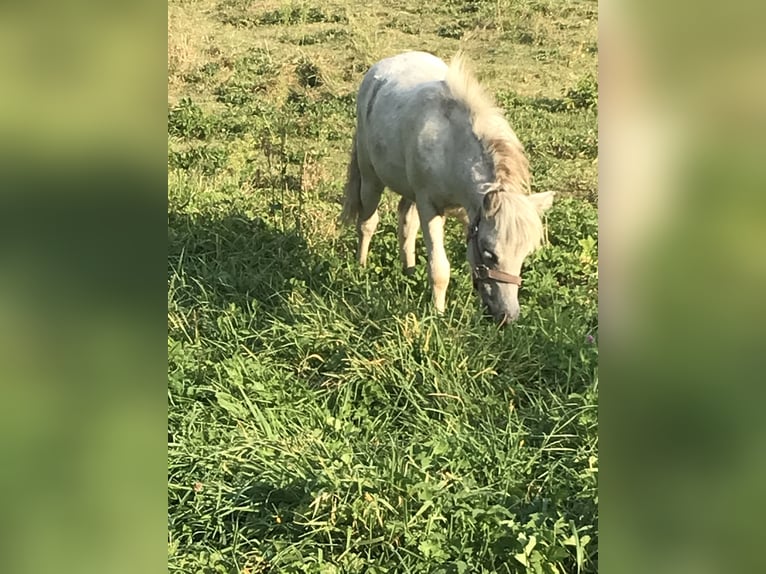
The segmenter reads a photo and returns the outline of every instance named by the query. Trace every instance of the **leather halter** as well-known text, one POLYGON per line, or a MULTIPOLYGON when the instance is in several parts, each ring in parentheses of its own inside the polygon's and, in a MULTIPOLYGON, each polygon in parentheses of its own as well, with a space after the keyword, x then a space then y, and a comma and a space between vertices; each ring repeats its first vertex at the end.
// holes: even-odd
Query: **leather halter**
MULTIPOLYGON (((481 281, 493 280, 502 283, 514 284, 520 286, 522 282, 521 277, 490 268, 482 263, 480 263, 472 267, 472 278, 475 284, 481 281)), ((481 262, 483 261, 478 243, 478 228, 480 217, 479 215, 474 221, 469 224, 467 236, 467 242, 472 248, 474 252, 475 261, 481 262)))

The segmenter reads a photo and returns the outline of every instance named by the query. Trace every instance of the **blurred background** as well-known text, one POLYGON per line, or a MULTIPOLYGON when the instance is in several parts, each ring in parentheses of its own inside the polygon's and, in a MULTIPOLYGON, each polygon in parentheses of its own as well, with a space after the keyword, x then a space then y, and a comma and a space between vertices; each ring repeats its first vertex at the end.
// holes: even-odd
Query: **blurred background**
MULTIPOLYGON (((675 2, 603 0, 600 5, 600 335, 603 388, 601 408, 601 547, 604 572, 709 572, 763 571, 760 520, 766 501, 764 398, 766 251, 766 111, 766 43, 761 32, 765 9, 760 2, 675 2)), ((165 242, 163 215, 166 180, 162 146, 166 133, 165 7, 142 2, 121 5, 85 2, 31 2, 0 7, 0 355, 0 493, 0 566, 6 572, 136 572, 164 568, 166 547, 164 346, 165 242)))
POLYGON ((0 7, 0 301, 0 569, 5 572, 147 572, 163 567, 165 560, 165 462, 166 396, 163 389, 165 270, 164 204, 165 70, 164 7, 143 2, 120 5, 85 1, 10 3, 0 7))
POLYGON ((695 572, 762 571, 765 561, 759 549, 762 528, 757 527, 766 498, 758 485, 766 483, 766 461, 762 456, 765 429, 759 412, 764 396, 763 374, 766 268, 764 98, 766 91, 764 41, 756 23, 763 19, 763 6, 753 2, 612 2, 600 2, 600 149, 599 210, 601 261, 600 276, 603 393, 599 420, 602 445, 601 518, 601 561, 610 572, 695 572))

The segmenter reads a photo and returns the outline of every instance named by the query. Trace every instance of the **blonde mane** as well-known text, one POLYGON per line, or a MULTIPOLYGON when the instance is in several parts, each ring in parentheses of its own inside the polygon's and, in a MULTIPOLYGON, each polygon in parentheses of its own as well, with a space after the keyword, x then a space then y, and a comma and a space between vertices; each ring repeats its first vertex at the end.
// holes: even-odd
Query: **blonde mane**
POLYGON ((493 161, 496 183, 500 189, 521 193, 530 193, 530 180, 529 163, 521 143, 507 122, 502 111, 484 90, 470 70, 463 54, 458 52, 451 60, 445 80, 454 98, 464 106, 470 114, 473 131, 493 161))
POLYGON ((512 252, 519 253, 531 253, 541 246, 544 233, 542 222, 534 206, 526 198, 514 193, 500 194, 508 205, 507 213, 512 216, 497 221, 497 230, 512 252))

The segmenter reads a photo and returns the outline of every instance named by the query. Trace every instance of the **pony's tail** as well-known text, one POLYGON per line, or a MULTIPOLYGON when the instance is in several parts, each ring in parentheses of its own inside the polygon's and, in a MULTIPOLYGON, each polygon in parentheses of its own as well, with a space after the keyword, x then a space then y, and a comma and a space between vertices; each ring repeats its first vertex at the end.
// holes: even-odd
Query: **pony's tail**
POLYGON ((345 186, 342 212, 340 216, 341 223, 348 225, 352 225, 356 222, 361 206, 361 178, 357 158, 356 134, 355 133, 352 142, 352 147, 347 172, 347 180, 345 186))

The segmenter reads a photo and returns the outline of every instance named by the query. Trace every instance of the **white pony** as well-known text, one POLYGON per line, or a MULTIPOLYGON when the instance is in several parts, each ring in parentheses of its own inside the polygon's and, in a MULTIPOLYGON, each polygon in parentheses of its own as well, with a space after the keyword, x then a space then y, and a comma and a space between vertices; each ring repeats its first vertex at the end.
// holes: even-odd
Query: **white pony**
POLYGON ((445 211, 462 206, 469 218, 467 259, 471 267, 474 285, 492 314, 501 326, 519 317, 518 291, 523 260, 541 243, 543 228, 540 215, 553 204, 553 192, 530 194, 529 166, 523 147, 502 114, 469 71, 459 53, 448 66, 440 59, 424 52, 408 52, 379 61, 365 74, 357 98, 357 124, 349 165, 341 220, 347 224, 356 223, 358 234, 358 262, 364 267, 378 219, 377 208, 385 186, 402 196, 398 207, 400 256, 405 272, 411 272, 415 264, 415 241, 419 224, 426 244, 434 307, 443 312, 451 269, 444 248, 445 211))

